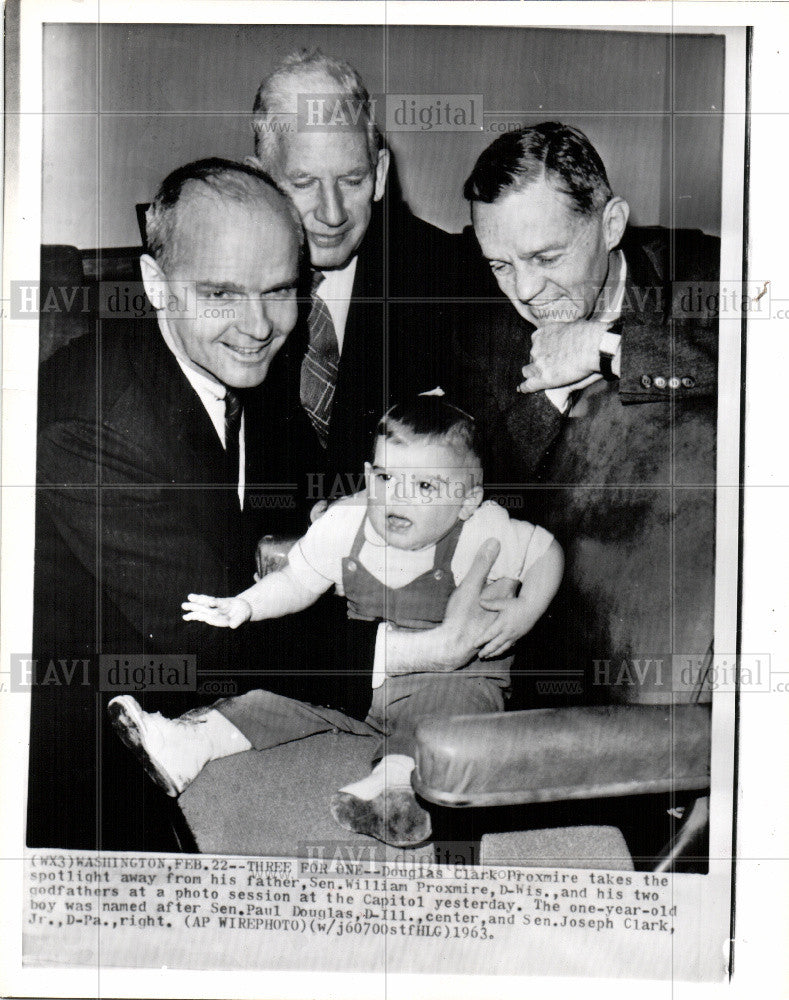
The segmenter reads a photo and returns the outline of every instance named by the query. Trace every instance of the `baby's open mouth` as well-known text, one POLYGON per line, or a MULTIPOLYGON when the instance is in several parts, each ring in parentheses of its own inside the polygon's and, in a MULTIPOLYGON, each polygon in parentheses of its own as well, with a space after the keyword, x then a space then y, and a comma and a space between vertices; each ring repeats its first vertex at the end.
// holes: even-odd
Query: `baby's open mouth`
POLYGON ((412 523, 410 519, 396 514, 388 514, 386 519, 388 527, 394 530, 404 530, 412 526, 412 523))

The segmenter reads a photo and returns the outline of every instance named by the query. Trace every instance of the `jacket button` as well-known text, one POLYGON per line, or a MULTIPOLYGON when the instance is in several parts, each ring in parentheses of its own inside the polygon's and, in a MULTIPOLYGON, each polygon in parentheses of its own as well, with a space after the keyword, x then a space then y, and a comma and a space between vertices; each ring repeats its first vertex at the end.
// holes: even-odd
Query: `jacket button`
POLYGON ((687 388, 691 388, 695 387, 696 383, 696 379, 690 376, 686 376, 681 379, 681 383, 683 387, 687 388))
POLYGON ((442 569, 436 569, 433 574, 435 579, 437 580, 441 580, 442 579, 444 574, 442 569))
POLYGON ((675 389, 679 388, 682 383, 679 377, 673 376, 668 381, 668 385, 670 389, 675 389))
POLYGON ((351 572, 355 572, 357 569, 357 563, 353 559, 349 559, 347 565, 348 570, 351 572))
POLYGON ((656 376, 654 379, 654 384, 655 388, 660 389, 665 389, 667 385, 667 380, 662 376, 656 376))
POLYGON ((643 388, 651 388, 652 384, 652 378, 648 375, 642 375, 640 379, 640 382, 643 388))

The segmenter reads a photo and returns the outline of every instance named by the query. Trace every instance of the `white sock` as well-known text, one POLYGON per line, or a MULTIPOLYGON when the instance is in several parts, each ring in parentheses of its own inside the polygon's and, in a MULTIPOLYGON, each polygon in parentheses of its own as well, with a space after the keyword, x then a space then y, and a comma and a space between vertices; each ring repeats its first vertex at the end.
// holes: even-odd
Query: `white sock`
POLYGON ((203 724, 205 731, 205 737, 211 742, 211 760, 243 752, 251 749, 251 743, 238 728, 217 710, 212 710, 205 714, 203 724))
POLYGON ((415 766, 415 760, 407 755, 397 754, 384 756, 367 777, 340 789, 340 792, 350 794, 362 800, 369 801, 381 794, 387 789, 400 788, 411 789, 410 775, 415 766))

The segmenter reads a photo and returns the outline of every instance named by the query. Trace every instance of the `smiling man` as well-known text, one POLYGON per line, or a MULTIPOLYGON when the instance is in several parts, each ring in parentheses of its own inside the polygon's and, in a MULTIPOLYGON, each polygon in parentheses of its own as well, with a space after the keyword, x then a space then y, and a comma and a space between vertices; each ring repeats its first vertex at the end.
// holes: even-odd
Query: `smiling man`
MULTIPOLYGON (((176 170, 164 181, 148 213, 149 251, 140 261, 146 290, 157 317, 102 319, 96 335, 78 338, 42 366, 39 393, 37 527, 34 640, 36 659, 78 657, 90 660, 90 682, 51 689, 33 687, 28 842, 35 846, 130 848, 174 846, 155 820, 160 811, 146 799, 147 779, 97 718, 104 720, 112 691, 99 684, 97 654, 138 655, 155 669, 160 656, 194 657, 202 677, 260 667, 260 635, 229 635, 182 622, 177 608, 182 593, 194 589, 223 592, 252 582, 255 544, 264 531, 291 530, 303 524, 306 489, 299 462, 310 463, 311 428, 297 400, 290 404, 276 357, 295 324, 303 238, 299 219, 289 202, 259 170, 222 160, 204 160, 176 170), (279 490, 272 505, 271 483, 279 490)), ((205 700, 187 687, 180 692, 156 691, 156 707, 181 711, 205 700)))
POLYGON ((306 321, 309 344, 299 373, 301 400, 324 450, 327 493, 354 492, 356 471, 370 454, 376 421, 391 403, 415 391, 432 389, 438 382, 442 350, 433 347, 433 322, 417 328, 408 301, 467 296, 470 278, 464 241, 418 219, 386 189, 391 157, 375 124, 373 102, 358 72, 351 65, 315 50, 292 53, 262 82, 256 96, 253 113, 256 163, 274 178, 296 205, 304 226, 313 272, 313 303, 306 321))
POLYGON ((147 296, 156 309, 162 337, 191 382, 194 373, 216 387, 221 398, 224 388, 247 389, 261 385, 272 361, 296 323, 299 250, 302 242, 298 221, 284 197, 261 175, 248 168, 209 161, 174 172, 164 183, 147 215, 147 239, 150 252, 140 259, 147 296))
POLYGON ((680 280, 717 280, 719 242, 699 232, 628 227, 629 207, 625 199, 612 193, 604 164, 584 133, 569 126, 549 121, 502 136, 481 154, 465 186, 477 240, 500 288, 526 323, 527 343, 519 392, 536 393, 549 389, 548 398, 564 413, 570 392, 602 378, 616 383, 623 402, 655 401, 712 395, 716 385, 717 331, 713 316, 685 316, 673 299, 680 280))
POLYGON ((468 359, 476 399, 465 401, 482 423, 496 458, 487 457, 502 482, 540 483, 541 489, 525 495, 530 509, 562 542, 567 558, 565 580, 541 640, 543 654, 590 679, 584 698, 646 701, 690 697, 673 691, 669 671, 634 682, 627 672, 610 686, 594 674, 594 663, 628 663, 643 656, 669 664, 673 655, 688 653, 702 662, 712 642, 717 321, 715 312, 688 313, 681 299, 690 283, 717 287, 720 241, 697 231, 629 227, 627 201, 613 193, 601 158, 583 132, 561 123, 545 122, 499 138, 481 154, 464 188, 480 248, 510 305, 491 302, 470 316, 456 353, 468 359))

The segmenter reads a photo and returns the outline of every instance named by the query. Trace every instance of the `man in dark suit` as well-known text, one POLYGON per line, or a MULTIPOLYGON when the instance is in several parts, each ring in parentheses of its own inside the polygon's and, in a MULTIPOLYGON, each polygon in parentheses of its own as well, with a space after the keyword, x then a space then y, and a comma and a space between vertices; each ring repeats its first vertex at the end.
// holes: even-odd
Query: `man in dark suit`
POLYGON ((466 242, 414 217, 386 184, 391 159, 375 123, 369 94, 354 67, 315 50, 296 52, 282 60, 260 86, 254 104, 255 161, 290 195, 303 220, 314 277, 314 298, 303 342, 294 337, 289 346, 301 383, 301 396, 326 455, 323 494, 329 498, 352 492, 358 487, 358 470, 370 456, 375 425, 387 407, 411 392, 435 388, 444 352, 436 324, 411 326, 411 314, 400 308, 401 301, 449 299, 468 294, 473 272, 480 272, 479 260, 467 255, 466 242))
POLYGON ((567 554, 565 581, 551 613, 531 638, 533 655, 584 674, 584 700, 669 701, 700 696, 701 683, 676 691, 679 671, 671 656, 691 658, 697 679, 712 642, 717 318, 711 310, 689 311, 692 290, 718 282, 719 242, 699 232, 627 228, 627 202, 612 194, 601 159, 583 134, 567 126, 549 122, 500 138, 481 155, 466 185, 476 235, 498 284, 515 310, 485 307, 458 340, 474 399, 466 402, 481 415, 492 448, 488 463, 498 483, 534 483, 540 487, 520 494, 530 517, 554 530, 567 554))
MULTIPOLYGON (((212 159, 176 170, 163 184, 148 214, 149 254, 141 261, 146 290, 159 321, 126 319, 99 322, 96 333, 75 340, 41 367, 39 396, 37 523, 34 654, 40 666, 64 656, 89 659, 89 683, 82 671, 63 687, 33 684, 28 835, 30 845, 113 849, 173 847, 156 805, 147 800, 148 780, 109 730, 105 706, 113 694, 98 676, 98 654, 142 655, 156 673, 160 655, 194 656, 201 685, 229 675, 242 684, 245 671, 261 670, 261 632, 227 633, 181 621, 180 603, 189 591, 232 593, 253 579, 255 543, 264 530, 302 530, 307 518, 303 505, 313 436, 302 408, 289 402, 276 356, 295 323, 303 237, 298 217, 289 201, 257 169, 212 159)), ((195 691, 168 692, 166 683, 155 693, 156 707, 177 714, 207 698, 195 691)), ((288 663, 304 659, 296 629, 265 635, 288 663)))
MULTIPOLYGON (((372 453, 375 428, 382 414, 396 401, 439 385, 445 356, 440 322, 414 323, 408 302, 432 300, 443 317, 442 301, 464 294, 474 274, 483 273, 478 255, 468 256, 468 243, 413 216, 388 184, 390 155, 377 128, 368 91, 356 70, 349 64, 315 50, 296 52, 284 58, 259 86, 252 111, 256 154, 247 161, 265 170, 291 198, 302 220, 312 269, 312 294, 282 355, 292 396, 299 397, 321 453, 308 484, 308 499, 319 506, 360 489, 360 471, 372 453)), ((377 629, 369 623, 349 622, 341 603, 328 595, 312 611, 311 630, 324 650, 309 677, 294 678, 288 693, 309 702, 331 704, 363 719, 367 714, 377 629)))
MULTIPOLYGON (((717 316, 708 306, 692 311, 699 284, 707 302, 713 302, 719 267, 719 242, 698 232, 627 228, 628 204, 611 191, 601 159, 582 132, 557 123, 544 123, 501 137, 481 155, 465 187, 476 237, 506 302, 491 288, 487 298, 462 304, 450 352, 456 367, 444 384, 478 422, 486 443, 486 483, 502 504, 553 531, 565 551, 565 577, 550 610, 519 647, 513 707, 622 702, 669 704, 710 700, 707 677, 713 634, 714 585, 717 316)), ((417 641, 402 630, 388 631, 387 672, 411 672, 421 662, 453 670, 490 635, 482 621, 470 621, 465 637, 438 629, 417 641)), ((605 815, 623 830, 634 858, 647 867, 674 834, 679 796, 609 802, 605 815)), ((574 804, 571 815, 600 823, 600 802, 585 811, 574 804)), ((499 600, 481 600, 483 608, 498 610, 499 600)), ((573 732, 557 736, 572 746, 573 732)), ((590 750, 578 742, 579 756, 590 750)))
MULTIPOLYGON (((628 228, 628 203, 611 192, 602 160, 582 132, 559 123, 545 123, 502 136, 481 154, 464 190, 471 203, 474 232, 492 275, 473 298, 454 307, 453 336, 443 386, 478 420, 485 443, 486 484, 503 504, 555 532, 566 551, 564 587, 531 639, 537 661, 581 670, 592 677, 582 699, 658 697, 659 677, 634 684, 632 666, 619 687, 596 682, 621 671, 594 670, 595 660, 616 662, 676 652, 703 659, 711 642, 715 415, 717 372, 717 317, 712 310, 689 311, 697 284, 718 283, 719 241, 699 232, 628 228)), ((456 668, 485 638, 471 622, 464 638, 435 631, 416 649, 414 638, 390 629, 387 644, 387 669, 407 672, 421 661, 456 668)), ((672 681, 667 668, 662 677, 665 695, 672 681)))

